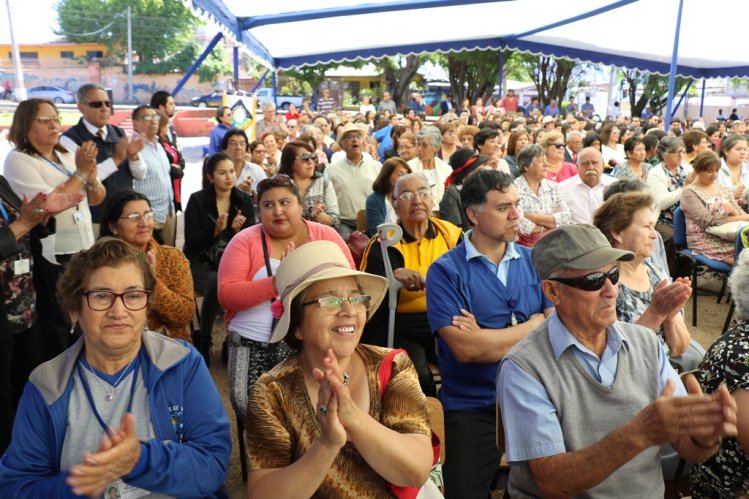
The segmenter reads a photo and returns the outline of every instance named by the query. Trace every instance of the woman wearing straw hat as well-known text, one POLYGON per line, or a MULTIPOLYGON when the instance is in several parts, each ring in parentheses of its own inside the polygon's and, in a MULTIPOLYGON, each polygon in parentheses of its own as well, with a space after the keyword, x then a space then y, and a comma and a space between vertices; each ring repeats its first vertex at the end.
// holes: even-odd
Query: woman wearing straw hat
POLYGON ((378 369, 388 350, 359 343, 364 324, 387 292, 387 279, 353 270, 340 248, 329 240, 309 243, 290 253, 279 266, 275 277, 283 311, 270 341, 284 340, 300 349, 298 353, 259 378, 252 391, 247 414, 248 453, 250 457, 249 497, 392 497, 388 484, 418 487, 426 482, 433 459, 428 411, 425 396, 421 393, 416 372, 409 358, 403 354, 395 355, 390 379, 383 396, 379 396, 378 369))

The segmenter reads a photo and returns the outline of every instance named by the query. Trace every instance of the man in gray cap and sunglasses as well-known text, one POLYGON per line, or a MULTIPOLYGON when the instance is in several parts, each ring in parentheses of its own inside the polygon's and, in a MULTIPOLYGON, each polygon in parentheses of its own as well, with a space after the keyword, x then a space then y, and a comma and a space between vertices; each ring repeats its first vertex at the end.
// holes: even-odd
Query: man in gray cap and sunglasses
POLYGON ((632 497, 664 497, 664 487, 659 450, 662 444, 670 444, 687 461, 702 462, 717 452, 722 436, 736 434, 736 405, 724 386, 713 395, 703 395, 695 378, 690 375, 684 387, 652 330, 617 321, 616 306, 619 261, 633 260, 633 253, 612 248, 598 228, 581 224, 559 227, 537 242, 531 256, 542 283, 543 294, 557 307, 553 315, 521 341, 504 357, 497 382, 497 395, 503 421, 508 462, 512 463, 508 486, 511 497, 619 497, 623 492, 632 497))

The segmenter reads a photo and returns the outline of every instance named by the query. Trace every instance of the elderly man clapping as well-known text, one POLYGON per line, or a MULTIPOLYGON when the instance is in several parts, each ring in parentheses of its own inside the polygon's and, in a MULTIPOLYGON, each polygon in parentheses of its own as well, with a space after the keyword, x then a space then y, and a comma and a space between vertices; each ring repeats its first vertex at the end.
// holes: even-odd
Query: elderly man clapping
POLYGON ((636 325, 617 322, 616 305, 619 262, 633 260, 632 252, 612 248, 600 231, 591 225, 571 225, 555 229, 535 245, 532 255, 534 265, 541 279, 544 295, 555 305, 556 311, 548 320, 518 343, 506 356, 500 368, 497 394, 506 435, 507 457, 512 466, 509 479, 510 495, 522 497, 618 497, 624 490, 633 497, 663 497, 664 489, 659 451, 661 445, 669 443, 688 461, 701 462, 715 454, 724 435, 736 435, 736 404, 724 385, 710 395, 704 395, 695 379, 690 375, 686 389, 669 363, 665 352, 651 331, 636 325))

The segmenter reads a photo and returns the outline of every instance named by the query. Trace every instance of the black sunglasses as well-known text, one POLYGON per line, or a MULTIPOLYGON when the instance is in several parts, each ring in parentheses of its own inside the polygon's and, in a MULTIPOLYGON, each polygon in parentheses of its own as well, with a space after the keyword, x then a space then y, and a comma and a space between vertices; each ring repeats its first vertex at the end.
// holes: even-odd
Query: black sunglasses
POLYGON ((598 291, 604 286, 606 279, 610 280, 612 284, 617 285, 620 275, 619 267, 616 266, 607 272, 595 272, 578 277, 568 278, 549 278, 549 280, 559 282, 565 285, 578 289, 586 291, 598 291))
POLYGON ((93 101, 85 102, 85 104, 92 108, 97 109, 101 108, 102 106, 106 106, 107 108, 111 108, 112 103, 108 100, 104 100, 106 101, 93 101))

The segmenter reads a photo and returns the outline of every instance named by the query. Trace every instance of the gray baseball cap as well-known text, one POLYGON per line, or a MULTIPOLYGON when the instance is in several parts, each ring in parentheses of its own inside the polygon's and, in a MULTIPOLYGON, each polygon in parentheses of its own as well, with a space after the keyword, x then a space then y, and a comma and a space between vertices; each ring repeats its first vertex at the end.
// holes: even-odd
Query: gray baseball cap
POLYGON ((595 226, 587 224, 578 224, 558 227, 550 232, 536 243, 532 251, 532 261, 539 276, 542 280, 547 278, 554 272, 562 268, 569 268, 583 270, 598 269, 616 261, 631 261, 636 256, 632 252, 612 248, 605 236, 595 226))

